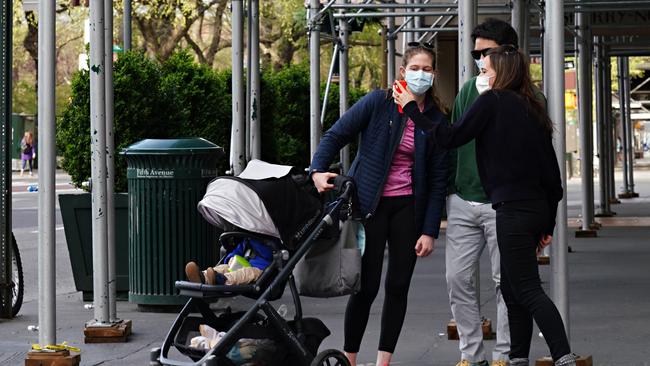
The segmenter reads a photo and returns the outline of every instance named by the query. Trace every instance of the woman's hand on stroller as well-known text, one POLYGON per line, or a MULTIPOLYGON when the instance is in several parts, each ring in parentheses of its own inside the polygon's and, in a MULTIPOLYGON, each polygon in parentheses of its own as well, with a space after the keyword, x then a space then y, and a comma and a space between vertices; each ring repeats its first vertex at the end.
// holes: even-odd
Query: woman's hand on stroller
POLYGON ((425 257, 432 253, 435 243, 435 239, 431 236, 423 234, 417 241, 415 247, 415 252, 418 257, 425 257))
POLYGON ((328 181, 334 178, 339 174, 328 172, 314 172, 311 176, 315 186, 320 194, 321 193, 331 190, 335 188, 334 184, 330 184, 328 181))

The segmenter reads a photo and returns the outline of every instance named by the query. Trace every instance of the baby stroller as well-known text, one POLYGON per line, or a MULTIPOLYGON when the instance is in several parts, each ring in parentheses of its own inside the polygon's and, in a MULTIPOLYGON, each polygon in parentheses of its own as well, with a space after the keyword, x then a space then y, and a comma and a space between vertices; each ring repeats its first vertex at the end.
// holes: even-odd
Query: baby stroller
POLYGON ((338 176, 335 182, 337 197, 324 207, 308 177, 293 167, 275 165, 253 160, 238 177, 219 177, 211 182, 198 208, 207 221, 223 229, 220 241, 225 251, 232 251, 237 244, 246 239, 254 239, 268 245, 273 250, 273 260, 254 283, 246 285, 211 285, 177 280, 175 285, 181 294, 190 297, 171 327, 161 347, 151 350, 151 365, 199 365, 237 366, 228 356, 240 339, 269 339, 276 342, 278 352, 267 365, 350 365, 345 355, 337 350, 318 351, 320 344, 331 332, 318 318, 303 318, 301 304, 292 271, 324 229, 342 220, 351 209, 354 184, 349 177, 338 176), (208 305, 216 299, 244 295, 257 301, 246 312, 215 314, 208 305), (190 339, 197 335, 200 323, 226 332, 215 346, 209 349, 189 347, 190 339), (281 297, 288 281, 295 308, 294 320, 286 321, 269 302, 281 297), (171 359, 169 353, 172 346, 183 355, 189 357, 193 362, 185 362, 171 359))

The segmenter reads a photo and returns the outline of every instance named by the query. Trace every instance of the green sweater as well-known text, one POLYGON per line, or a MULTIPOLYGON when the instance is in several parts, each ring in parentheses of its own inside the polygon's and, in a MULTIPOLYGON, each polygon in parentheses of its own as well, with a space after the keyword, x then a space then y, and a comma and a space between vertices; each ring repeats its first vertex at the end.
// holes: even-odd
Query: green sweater
MULTIPOLYGON (((482 186, 478 172, 476 157, 475 140, 472 141, 450 152, 449 177, 449 193, 455 193, 464 200, 485 203, 489 203, 489 200, 482 186)), ((452 124, 459 120, 474 102, 479 95, 475 85, 476 78, 475 76, 463 85, 455 100, 452 111, 451 118, 452 124)), ((546 102, 544 95, 539 89, 535 89, 537 97, 546 102)))
MULTIPOLYGON (((450 161, 449 170, 450 174, 449 185, 449 191, 458 195, 465 200, 486 203, 490 202, 483 188, 479 177, 476 160, 475 145, 475 140, 472 141, 450 152, 450 161)), ((472 104, 479 95, 475 85, 476 76, 464 84, 456 98, 453 107, 451 117, 451 123, 455 123, 472 104)))

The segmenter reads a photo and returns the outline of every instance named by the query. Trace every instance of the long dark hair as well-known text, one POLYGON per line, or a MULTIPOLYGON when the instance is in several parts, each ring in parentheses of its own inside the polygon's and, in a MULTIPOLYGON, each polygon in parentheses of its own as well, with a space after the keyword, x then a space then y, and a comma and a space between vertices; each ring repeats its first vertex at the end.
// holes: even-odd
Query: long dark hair
POLYGON ((520 95, 528 104, 535 115, 542 125, 545 131, 553 133, 553 124, 548 115, 543 101, 536 97, 534 88, 531 80, 529 68, 529 60, 516 46, 510 45, 504 45, 493 48, 486 52, 486 57, 490 57, 490 62, 496 74, 492 89, 497 90, 510 90, 520 95))
MULTIPOLYGON (((432 66, 433 70, 436 70, 436 55, 432 45, 427 43, 417 42, 417 44, 409 44, 402 57, 402 67, 406 68, 412 57, 420 53, 424 53, 430 56, 432 60, 432 66)), ((434 82, 430 89, 430 94, 434 103, 440 111, 446 114, 448 112, 446 106, 442 104, 442 103, 437 94, 435 84, 435 78, 434 82)), ((389 89, 390 92, 393 89, 389 89)))

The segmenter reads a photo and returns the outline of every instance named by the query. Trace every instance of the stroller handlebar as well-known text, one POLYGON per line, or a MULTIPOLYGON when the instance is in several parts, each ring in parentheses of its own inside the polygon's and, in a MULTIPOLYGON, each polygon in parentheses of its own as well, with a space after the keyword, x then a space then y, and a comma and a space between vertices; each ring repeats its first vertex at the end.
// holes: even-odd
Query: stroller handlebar
POLYGON ((333 184, 336 191, 343 200, 348 200, 350 197, 355 187, 353 179, 351 177, 343 175, 337 175, 337 176, 329 180, 328 179, 328 183, 333 184))

